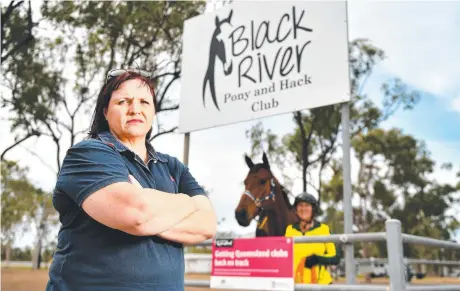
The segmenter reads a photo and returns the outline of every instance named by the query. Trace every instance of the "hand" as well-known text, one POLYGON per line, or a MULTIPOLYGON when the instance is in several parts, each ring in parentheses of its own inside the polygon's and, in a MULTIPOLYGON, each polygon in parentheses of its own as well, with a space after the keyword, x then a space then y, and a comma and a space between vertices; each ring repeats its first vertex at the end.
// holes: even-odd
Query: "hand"
POLYGON ((316 255, 310 255, 312 256, 308 256, 305 261, 305 266, 306 268, 310 268, 318 264, 318 259, 316 255))
POLYGON ((128 177, 131 184, 132 184, 137 187, 141 189, 143 189, 142 185, 133 177, 135 176, 129 175, 128 177))

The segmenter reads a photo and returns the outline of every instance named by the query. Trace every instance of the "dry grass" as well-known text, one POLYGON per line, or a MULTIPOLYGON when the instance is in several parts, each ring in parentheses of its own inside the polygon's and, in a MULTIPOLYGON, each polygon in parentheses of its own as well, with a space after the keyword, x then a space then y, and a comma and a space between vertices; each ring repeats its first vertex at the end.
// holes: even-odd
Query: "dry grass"
MULTIPOLYGON (((43 269, 41 270, 35 270, 20 268, 2 268, 1 273, 1 290, 6 291, 44 291, 48 280, 48 270, 43 269)), ((429 277, 421 280, 413 280, 412 284, 460 284, 460 280, 455 278, 449 278, 429 277)), ((193 279, 208 280, 210 275, 198 274, 190 274, 185 277, 188 279, 193 279)), ((380 284, 388 284, 388 279, 382 278, 377 279, 373 279, 371 283, 380 284)), ((201 288, 187 287, 185 291, 197 291, 212 290, 208 288, 201 288)), ((342 278, 336 283, 344 283, 344 279, 342 278)), ((358 283, 363 283, 363 279, 358 279, 358 283)), ((218 289, 219 291, 223 291, 222 289, 218 289)))

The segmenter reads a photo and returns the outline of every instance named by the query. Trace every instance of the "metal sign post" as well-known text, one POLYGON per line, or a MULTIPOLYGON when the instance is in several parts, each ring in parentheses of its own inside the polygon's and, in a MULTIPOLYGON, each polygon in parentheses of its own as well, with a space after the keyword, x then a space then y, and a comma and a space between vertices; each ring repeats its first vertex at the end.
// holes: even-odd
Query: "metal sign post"
MULTIPOLYGON (((353 219, 351 179, 351 168, 350 151, 349 108, 349 103, 347 102, 342 104, 341 117, 342 126, 343 152, 343 189, 344 193, 343 197, 344 219, 344 233, 349 234, 353 233, 353 219)), ((345 244, 345 269, 346 279, 348 284, 355 284, 355 273, 354 250, 353 244, 345 244)))
MULTIPOLYGON (((350 140, 350 106, 349 102, 342 103, 341 118, 342 128, 343 150, 342 148, 343 154, 343 200, 344 222, 344 233, 349 234, 353 233, 353 217, 352 198, 351 175, 351 162, 350 153, 351 149, 350 140)), ((348 284, 355 284, 355 272, 354 249, 353 244, 345 244, 345 269, 346 279, 348 284)), ((347 29, 347 40, 348 38, 349 31, 348 24, 348 1, 346 1, 345 5, 347 29)), ((350 85, 350 100, 352 94, 351 79, 349 75, 350 85)), ((347 45, 348 51, 349 56, 349 48, 347 45)))
POLYGON ((183 158, 183 162, 185 166, 188 166, 189 162, 189 154, 190 138, 190 134, 188 131, 184 136, 184 145, 183 158))

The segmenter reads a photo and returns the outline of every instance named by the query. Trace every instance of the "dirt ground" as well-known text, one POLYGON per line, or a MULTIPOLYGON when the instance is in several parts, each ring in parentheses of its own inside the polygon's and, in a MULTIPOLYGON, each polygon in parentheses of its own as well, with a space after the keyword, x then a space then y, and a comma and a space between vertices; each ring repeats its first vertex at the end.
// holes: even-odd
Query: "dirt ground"
MULTIPOLYGON (((44 269, 40 270, 36 270, 17 268, 1 268, 1 291, 44 291, 48 278, 48 270, 44 269)), ((455 278, 447 278, 429 277, 421 280, 414 280, 412 284, 460 284, 460 280, 455 278)), ((209 280, 209 275, 201 274, 191 274, 186 276, 187 279, 209 280)), ((185 291, 194 291, 215 290, 224 291, 221 289, 212 289, 201 287, 197 288, 193 287, 187 287, 185 291)), ((372 283, 379 284, 388 284, 388 279, 381 278, 377 279, 373 279, 372 283)), ((344 283, 344 278, 342 278, 336 283, 344 283)), ((363 279, 358 279, 358 283, 363 283, 363 279)))

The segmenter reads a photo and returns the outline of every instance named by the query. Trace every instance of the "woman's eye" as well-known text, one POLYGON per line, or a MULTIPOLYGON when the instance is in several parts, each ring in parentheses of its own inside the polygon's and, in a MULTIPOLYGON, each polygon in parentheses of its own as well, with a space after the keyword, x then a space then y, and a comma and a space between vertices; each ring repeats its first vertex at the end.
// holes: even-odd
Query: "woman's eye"
POLYGON ((260 180, 260 184, 262 185, 266 183, 266 180, 262 180, 264 179, 260 180))
POLYGON ((144 100, 143 102, 142 100, 142 103, 147 104, 151 104, 149 102, 144 100))
POLYGON ((125 100, 122 100, 117 103, 120 105, 126 102, 125 100))

